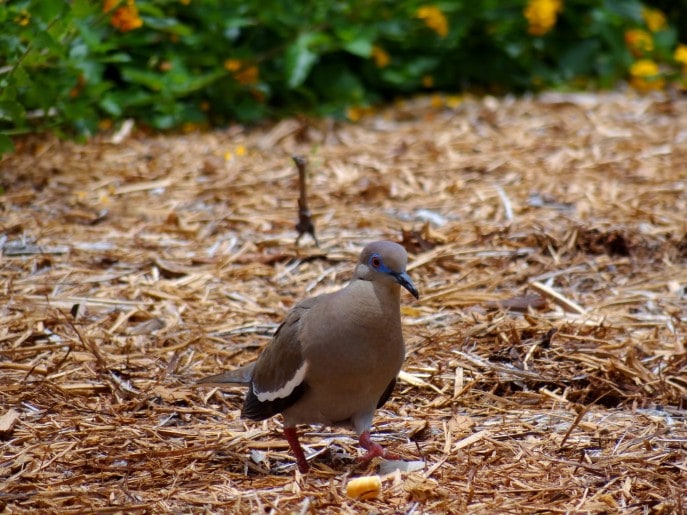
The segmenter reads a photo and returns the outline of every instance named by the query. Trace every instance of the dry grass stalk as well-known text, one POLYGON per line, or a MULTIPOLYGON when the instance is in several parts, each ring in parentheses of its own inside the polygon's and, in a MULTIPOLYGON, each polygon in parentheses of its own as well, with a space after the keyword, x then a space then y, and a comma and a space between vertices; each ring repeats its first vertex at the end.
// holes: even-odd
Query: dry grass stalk
POLYGON ((99 140, 83 146, 51 139, 28 139, 2 163, 0 293, 0 392, 2 449, 0 503, 6 512, 143 512, 186 511, 337 513, 379 512, 474 513, 570 512, 683 513, 687 504, 687 379, 687 241, 685 221, 687 210, 687 100, 607 94, 603 95, 548 95, 535 99, 467 99, 455 109, 435 109, 425 98, 392 108, 353 126, 290 120, 252 132, 238 127, 212 133, 151 137, 136 133, 120 142, 99 140), (198 377, 251 361, 289 307, 304 295, 330 291, 345 281, 359 246, 378 237, 402 240, 414 254, 410 271, 423 292, 420 303, 404 299, 408 352, 404 378, 390 404, 375 419, 379 437, 408 460, 426 460, 424 471, 390 473, 378 499, 354 500, 344 494, 348 479, 375 472, 358 468, 352 458, 359 451, 350 434, 313 430, 304 439, 315 468, 306 478, 297 474, 276 420, 257 425, 239 420, 241 390, 203 391, 188 387, 198 377), (293 223, 298 190, 290 155, 307 155, 311 164, 309 206, 317 222, 321 249, 295 248, 293 223), (239 145, 249 150, 243 158, 231 151, 239 145))

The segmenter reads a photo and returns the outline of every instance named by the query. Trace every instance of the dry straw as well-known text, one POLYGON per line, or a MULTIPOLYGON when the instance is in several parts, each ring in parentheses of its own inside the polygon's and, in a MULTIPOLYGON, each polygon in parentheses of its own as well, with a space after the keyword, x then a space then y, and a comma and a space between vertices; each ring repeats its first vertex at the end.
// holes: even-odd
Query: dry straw
POLYGON ((22 141, 18 152, 1 162, 4 193, 0 198, 3 252, 0 264, 0 507, 7 513, 161 512, 292 513, 484 513, 563 512, 684 513, 687 502, 687 352, 687 224, 687 102, 683 99, 605 95, 549 95, 533 99, 467 99, 455 109, 437 108, 425 98, 399 105, 354 125, 289 120, 251 131, 237 128, 206 134, 103 138, 82 146, 47 138, 22 141), (421 289, 421 301, 403 296, 408 355, 404 375, 392 400, 376 417, 377 436, 408 460, 426 462, 422 470, 384 472, 379 497, 360 501, 345 496, 348 479, 378 473, 376 466, 361 471, 353 460, 359 449, 350 434, 314 428, 303 438, 314 468, 306 478, 297 474, 276 420, 257 425, 238 419, 242 392, 191 388, 195 378, 252 361, 286 311, 303 296, 332 290, 347 281, 352 260, 363 244, 379 237, 402 241, 412 253, 411 274, 421 289), (308 156, 309 200, 321 248, 306 237, 295 247, 298 191, 292 155, 308 156))

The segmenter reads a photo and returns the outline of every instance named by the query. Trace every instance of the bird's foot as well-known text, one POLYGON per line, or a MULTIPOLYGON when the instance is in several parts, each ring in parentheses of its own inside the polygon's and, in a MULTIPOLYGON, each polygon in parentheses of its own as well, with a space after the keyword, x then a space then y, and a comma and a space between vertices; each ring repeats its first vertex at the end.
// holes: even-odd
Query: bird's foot
POLYGON ((297 429, 294 427, 287 427, 283 429, 285 437, 296 459, 298 470, 302 473, 307 473, 309 470, 309 466, 302 448, 299 441, 297 429))
POLYGON ((401 458, 397 455, 388 451, 384 447, 371 440, 370 432, 366 431, 359 436, 359 445, 368 451, 362 456, 358 458, 358 461, 362 463, 367 463, 378 456, 389 460, 397 460, 401 458))

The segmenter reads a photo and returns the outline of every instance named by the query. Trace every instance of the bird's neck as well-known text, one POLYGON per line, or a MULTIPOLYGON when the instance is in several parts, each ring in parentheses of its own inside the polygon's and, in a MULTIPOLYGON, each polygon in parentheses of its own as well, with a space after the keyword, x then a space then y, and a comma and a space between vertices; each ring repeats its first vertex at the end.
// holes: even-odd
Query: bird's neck
POLYGON ((368 281, 360 279, 355 279, 347 286, 355 291, 355 295, 359 307, 358 314, 361 318, 370 317, 378 321, 381 317, 386 319, 400 317, 400 287, 392 283, 384 283, 377 281, 368 281))

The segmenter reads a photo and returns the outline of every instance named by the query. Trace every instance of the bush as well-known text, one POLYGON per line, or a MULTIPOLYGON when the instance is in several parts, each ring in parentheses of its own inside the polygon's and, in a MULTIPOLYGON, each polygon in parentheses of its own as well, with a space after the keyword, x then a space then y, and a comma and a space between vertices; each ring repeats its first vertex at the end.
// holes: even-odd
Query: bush
POLYGON ((11 150, 11 135, 48 129, 70 136, 85 137, 129 117, 157 129, 184 129, 300 113, 356 118, 363 107, 421 91, 519 92, 544 88, 612 87, 625 77, 640 91, 663 88, 669 83, 683 80, 683 67, 687 65, 687 46, 678 44, 678 35, 660 10, 647 8, 637 0, 492 0, 423 2, 407 0, 309 1, 167 0, 16 0, 0 3, 0 57, 0 153, 11 150))

